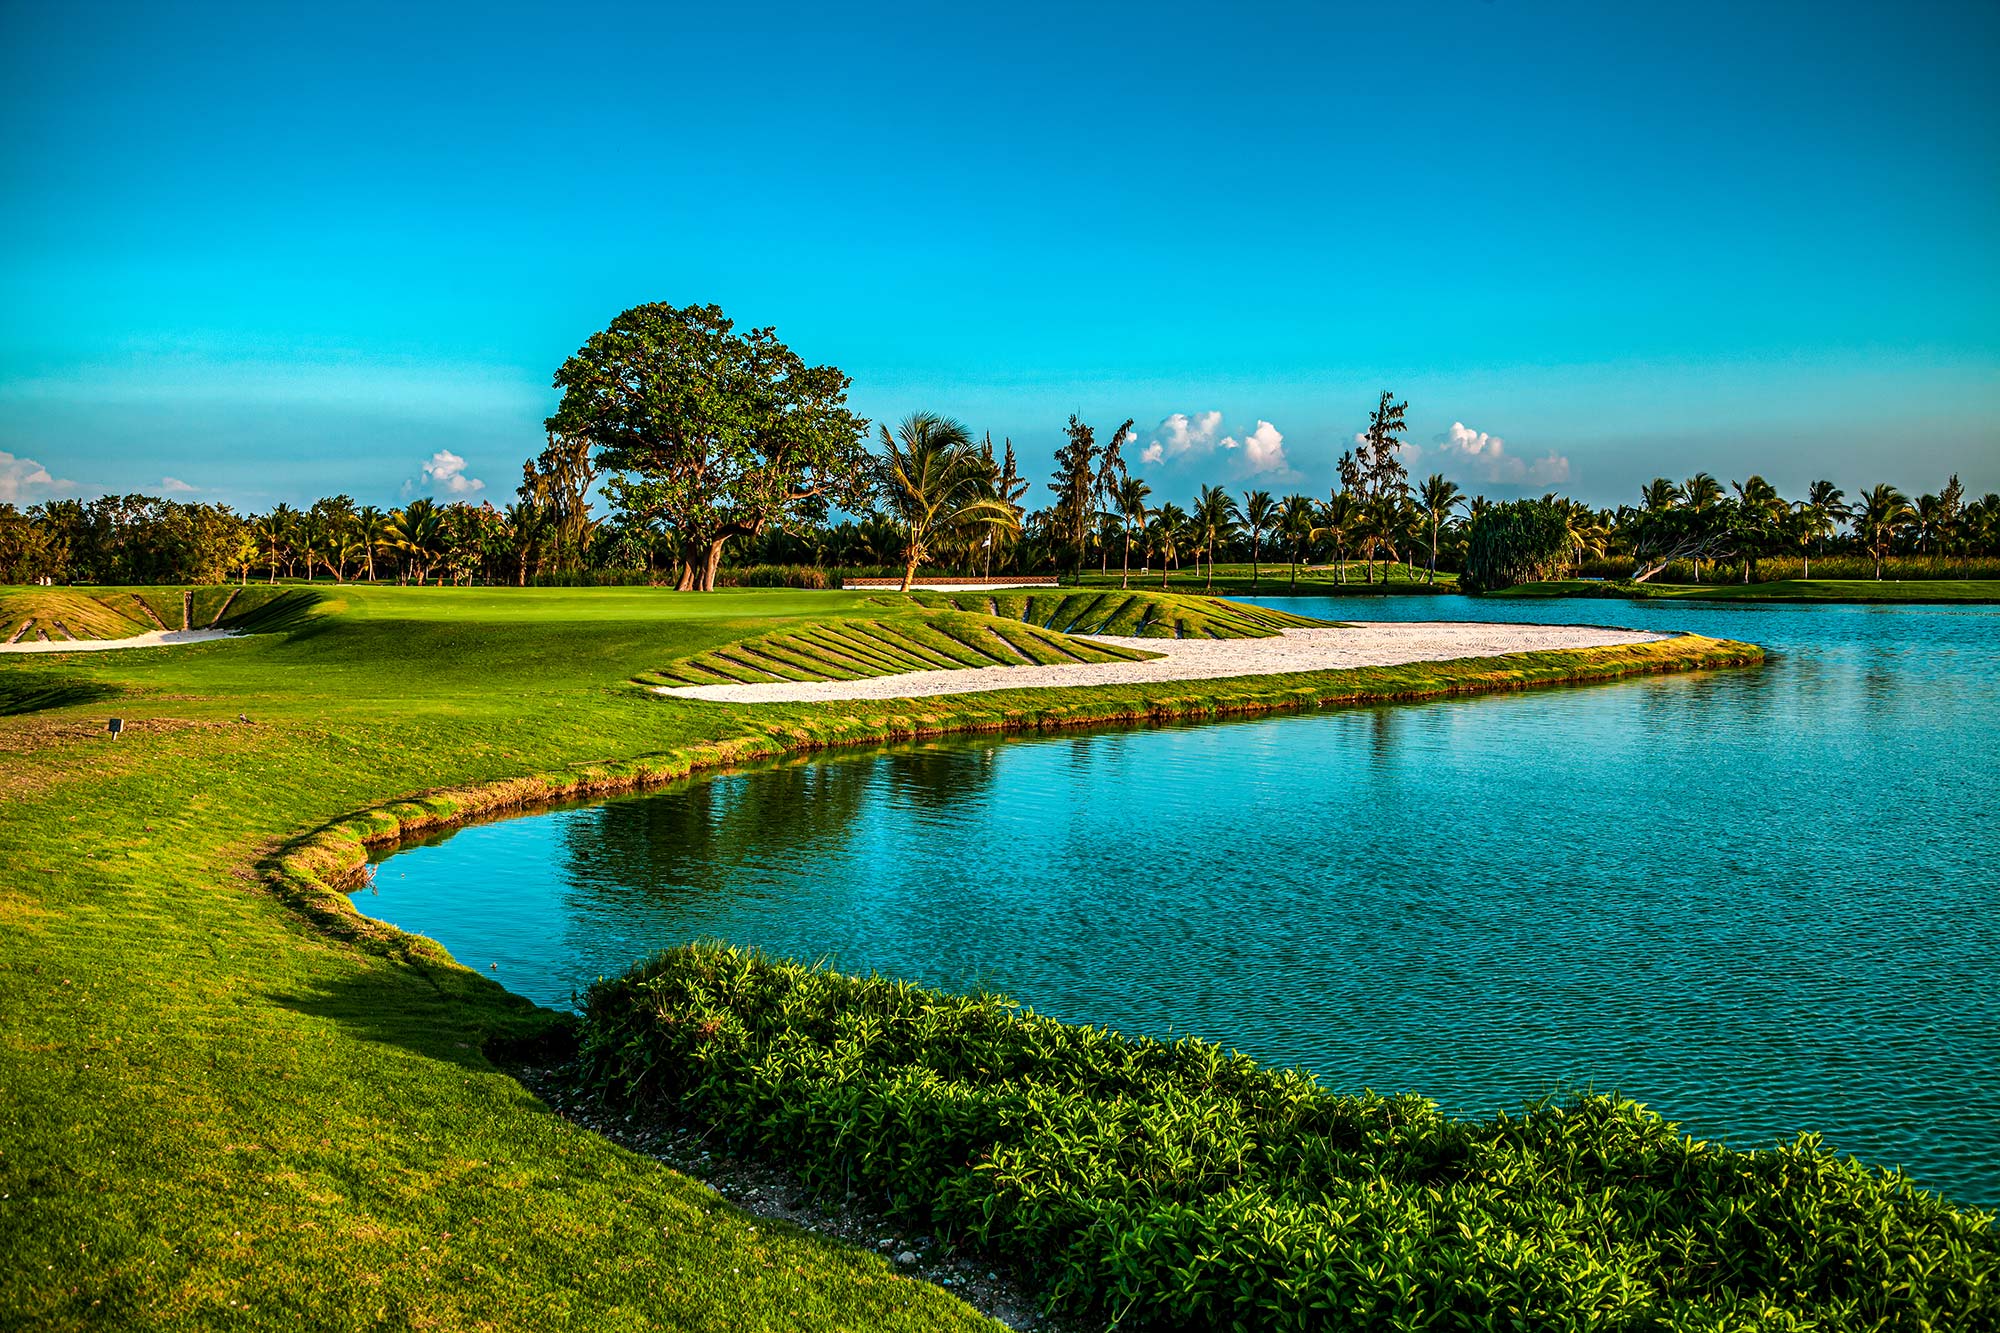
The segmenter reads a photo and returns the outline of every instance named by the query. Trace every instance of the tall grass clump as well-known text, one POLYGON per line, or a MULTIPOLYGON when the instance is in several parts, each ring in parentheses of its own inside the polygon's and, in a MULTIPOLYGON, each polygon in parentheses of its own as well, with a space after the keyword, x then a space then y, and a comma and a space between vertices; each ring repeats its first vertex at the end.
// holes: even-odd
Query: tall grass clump
POLYGON ((835 581, 825 568, 809 565, 758 564, 738 567, 724 567, 717 572, 717 587, 775 587, 819 590, 835 586, 835 581))
POLYGON ((990 995, 950 995, 879 977, 851 977, 713 944, 674 948, 589 991, 579 1065, 586 1084, 620 1105, 674 1109, 717 1127, 738 1150, 783 1162, 819 1190, 859 1193, 951 1242, 979 1248, 1042 1280, 1052 1303, 1138 1327, 1186 1329, 1932 1329, 1992 1326, 2000 1253, 1990 1216, 1958 1211, 1900 1178, 1828 1153, 1815 1138, 1752 1153, 1692 1140, 1637 1104, 1594 1095, 1483 1121, 1449 1119, 1424 1098, 1334 1094, 1301 1072, 1272 1069, 1193 1038, 1168 1044, 1057 1022, 990 995))

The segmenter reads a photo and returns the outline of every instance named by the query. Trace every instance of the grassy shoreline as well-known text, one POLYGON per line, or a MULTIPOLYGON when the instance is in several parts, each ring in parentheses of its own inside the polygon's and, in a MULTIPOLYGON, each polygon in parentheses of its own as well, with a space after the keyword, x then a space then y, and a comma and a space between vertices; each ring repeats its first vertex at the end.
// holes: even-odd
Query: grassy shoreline
POLYGON ((1084 691, 1011 692, 910 704, 738 709, 650 697, 635 681, 664 662, 807 621, 879 616, 879 602, 840 594, 348 588, 286 615, 260 637, 174 649, 0 659, 0 862, 10 867, 0 906, 13 946, 0 961, 0 1223, 0 1305, 39 1327, 372 1326, 399 1323, 717 1328, 991 1328, 947 1292, 905 1279, 877 1257, 744 1216, 695 1183, 556 1118, 484 1054, 487 1043, 533 1037, 549 1016, 425 942, 361 918, 336 883, 373 842, 485 811, 669 780, 698 767, 797 750, 969 731, 1023 730, 1500 690, 1756 661, 1756 648, 1691 640, 1488 662, 1084 691), (115 746, 102 732, 112 712, 128 720, 115 746))
POLYGON ((1570 580, 1520 585, 1484 595, 1505 598, 1542 598, 1585 597, 1627 600, 1669 600, 1863 605, 2000 604, 2000 580, 1863 580, 1800 579, 1747 584, 1722 583, 1675 585, 1642 584, 1632 585, 1586 580, 1570 580))

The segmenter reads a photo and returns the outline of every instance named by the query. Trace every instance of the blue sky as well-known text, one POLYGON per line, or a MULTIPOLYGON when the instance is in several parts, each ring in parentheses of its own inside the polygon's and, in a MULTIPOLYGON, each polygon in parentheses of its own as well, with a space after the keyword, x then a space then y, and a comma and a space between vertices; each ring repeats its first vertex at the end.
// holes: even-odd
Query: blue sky
POLYGON ((1442 0, 1418 6, 997 7, 983 14, 758 6, 753 27, 715 6, 381 7, 0 5, 0 500, 164 487, 253 507, 340 490, 379 504, 417 490, 508 499, 554 400, 548 380, 562 359, 619 310, 646 300, 710 301, 854 376, 857 407, 878 421, 929 407, 1014 439, 1038 476, 1072 410, 1105 427, 1135 416, 1156 493, 1181 496, 1203 479, 1320 493, 1380 388, 1410 399, 1416 465, 1495 496, 1556 487, 1601 503, 1630 498, 1651 475, 1764 473, 1788 492, 1817 477, 1933 491, 1955 469, 1973 492, 2000 488, 2000 106, 1991 93, 2000 11, 1985 5, 1562 6, 1442 0))

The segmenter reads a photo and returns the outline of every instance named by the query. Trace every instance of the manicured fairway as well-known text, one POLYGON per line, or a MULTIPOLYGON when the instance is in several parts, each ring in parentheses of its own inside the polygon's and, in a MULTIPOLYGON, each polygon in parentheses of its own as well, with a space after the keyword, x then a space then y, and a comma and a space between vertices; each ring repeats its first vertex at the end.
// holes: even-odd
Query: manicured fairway
MULTIPOLYGON (((690 1181, 560 1121, 486 1059, 487 1042, 533 1035, 547 1017, 420 942, 365 925, 321 884, 275 888, 270 860, 301 833, 389 799, 449 787, 460 793, 402 809, 416 818, 531 796, 594 772, 600 782, 675 771, 705 742, 748 736, 745 752, 895 733, 1482 689, 1743 660, 1754 651, 1704 640, 1517 659, 1503 666, 1435 664, 1303 678, 968 697, 949 703, 760 710, 755 720, 722 706, 661 700, 634 683, 643 674, 745 638, 882 615, 883 606, 858 593, 349 588, 267 619, 270 634, 165 650, 0 658, 0 924, 0 1311, 32 1327, 965 1328, 991 1326, 944 1291, 898 1277, 882 1260, 744 1217, 690 1181), (126 719, 122 740, 103 735, 108 716, 126 719), (533 775, 501 798, 487 785, 533 775)), ((312 846, 343 856, 357 829, 398 815, 323 836, 312 846)))

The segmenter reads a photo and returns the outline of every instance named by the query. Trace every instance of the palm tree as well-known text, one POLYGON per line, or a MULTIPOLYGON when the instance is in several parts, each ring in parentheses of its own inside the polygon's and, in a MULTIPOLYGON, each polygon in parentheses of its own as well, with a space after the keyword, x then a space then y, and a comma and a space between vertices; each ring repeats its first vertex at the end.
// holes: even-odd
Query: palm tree
POLYGON ((357 535, 363 546, 366 563, 366 577, 369 582, 375 581, 375 556, 378 550, 387 548, 393 533, 388 515, 376 506, 365 506, 357 510, 354 521, 357 535))
POLYGON ((1440 533, 1449 525, 1452 512, 1460 502, 1462 495, 1460 488, 1440 474, 1432 474, 1418 487, 1417 500, 1429 537, 1428 583, 1434 585, 1440 533))
POLYGON ((541 506, 530 500, 520 500, 506 507, 504 517, 517 560, 517 586, 525 586, 531 555, 542 546, 549 518, 541 506))
POLYGON ((1178 562, 1181 552, 1180 542, 1189 520, 1187 514, 1176 504, 1167 501, 1156 509, 1148 533, 1154 551, 1161 557, 1162 590, 1169 588, 1169 574, 1172 566, 1178 562))
POLYGON ((267 583, 275 583, 276 570, 290 533, 290 518, 294 516, 288 505, 280 503, 269 514, 261 516, 254 521, 252 528, 260 545, 267 554, 269 562, 267 583))
MULTIPOLYGON (((1101 512, 1108 517, 1119 517, 1121 530, 1124 526, 1119 504, 1120 491, 1129 476, 1122 455, 1122 446, 1135 421, 1128 419, 1110 434, 1102 445, 1095 482, 1095 501, 1101 512)), ((1100 539, 1101 575, 1108 572, 1108 540, 1100 539)), ((1101 537, 1109 535, 1101 530, 1101 537)))
POLYGON ((1912 524, 1916 517, 1905 495, 1895 487, 1886 483, 1876 485, 1860 496, 1854 518, 1856 531, 1866 550, 1875 558, 1875 580, 1881 580, 1884 561, 1898 535, 1912 524))
POLYGON ((1382 499, 1376 496, 1357 504, 1354 533, 1364 560, 1364 582, 1372 585, 1375 569, 1375 558, 1379 549, 1390 542, 1393 517, 1382 499))
POLYGON ((1318 524, 1308 540, 1328 539, 1334 544, 1336 561, 1336 582, 1342 584, 1346 582, 1346 551, 1349 541, 1354 538, 1361 525, 1360 508, 1353 494, 1344 490, 1336 490, 1330 494, 1329 500, 1318 509, 1318 524))
POLYGON ((1760 475, 1753 474, 1745 483, 1730 483, 1737 494, 1737 512, 1738 552, 1742 562, 1742 582, 1748 585, 1753 566, 1759 553, 1767 547, 1776 534, 1778 521, 1787 508, 1773 486, 1760 475))
POLYGON ((1288 544, 1290 576, 1289 580, 1290 588, 1295 591, 1297 567, 1302 548, 1311 541, 1314 529, 1315 514, 1313 501, 1306 495, 1295 493, 1286 497, 1278 519, 1278 530, 1288 544))
POLYGON ((931 543, 969 525, 990 525, 1004 529, 1019 527, 1013 507, 982 491, 982 467, 965 426, 956 421, 927 411, 907 415, 893 436, 886 425, 878 428, 883 452, 878 464, 882 492, 903 530, 905 572, 900 590, 909 592, 919 565, 929 557, 931 543))
POLYGON ((1216 548, 1238 533, 1242 518, 1233 497, 1222 487, 1205 485, 1200 488, 1194 511, 1199 553, 1206 551, 1208 564, 1205 591, 1211 590, 1216 548))
POLYGON ((1241 510, 1244 525, 1249 529, 1252 542, 1253 566, 1253 591, 1260 582, 1260 545, 1262 532, 1272 527, 1278 516, 1278 506, 1268 491, 1256 490, 1245 493, 1241 510))
POLYGON ((427 497, 414 500, 401 509, 390 511, 390 544, 406 556, 408 572, 415 575, 419 586, 423 586, 431 566, 442 551, 444 535, 442 531, 443 516, 433 500, 427 497))
POLYGON ((1817 480, 1810 484, 1807 498, 1796 505, 1799 520, 1798 529, 1804 564, 1804 577, 1810 580, 1810 561, 1814 546, 1832 535, 1840 521, 1847 516, 1843 491, 1827 480, 1817 480))
POLYGON ((1681 491, 1668 479, 1660 477, 1652 480, 1642 488, 1642 508, 1654 512, 1662 512, 1674 508, 1681 498, 1681 491))
POLYGON ((1144 535, 1148 512, 1147 501, 1150 497, 1150 488, 1142 478, 1125 475, 1119 483, 1113 498, 1122 521, 1124 554, 1121 571, 1121 589, 1129 588, 1129 558, 1132 542, 1132 528, 1136 524, 1140 530, 1143 550, 1144 535))
MULTIPOLYGON (((1720 482, 1709 473, 1702 471, 1689 478, 1681 488, 1682 502, 1698 519, 1709 515, 1724 501, 1725 493, 1720 482)), ((1698 585, 1701 581, 1701 557, 1695 556, 1692 561, 1694 580, 1698 585)))
POLYGON ((327 524, 318 514, 307 512, 300 516, 293 526, 292 546, 303 560, 306 580, 310 583, 314 577, 314 564, 323 558, 324 546, 327 536, 327 524))

